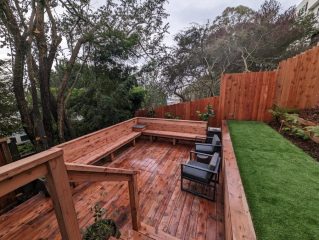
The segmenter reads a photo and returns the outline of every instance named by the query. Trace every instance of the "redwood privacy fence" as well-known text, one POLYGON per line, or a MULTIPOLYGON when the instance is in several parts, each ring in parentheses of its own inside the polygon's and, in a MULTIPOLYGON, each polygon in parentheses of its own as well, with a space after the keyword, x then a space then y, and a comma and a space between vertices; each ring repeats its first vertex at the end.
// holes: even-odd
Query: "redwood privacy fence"
MULTIPOLYGON (((298 55, 280 62, 277 70, 273 71, 239 73, 231 74, 223 74, 221 82, 220 96, 208 98, 166 106, 161 106, 155 109, 155 117, 164 118, 167 112, 182 119, 189 120, 199 120, 196 111, 203 112, 208 104, 212 105, 215 112, 215 117, 209 121, 209 125, 214 126, 220 126, 222 121, 230 119, 241 120, 254 120, 267 122, 271 120, 271 115, 269 111, 274 104, 286 108, 302 109, 314 107, 319 104, 319 45, 298 55)), ((140 110, 136 112, 136 116, 147 116, 147 110, 140 110)))

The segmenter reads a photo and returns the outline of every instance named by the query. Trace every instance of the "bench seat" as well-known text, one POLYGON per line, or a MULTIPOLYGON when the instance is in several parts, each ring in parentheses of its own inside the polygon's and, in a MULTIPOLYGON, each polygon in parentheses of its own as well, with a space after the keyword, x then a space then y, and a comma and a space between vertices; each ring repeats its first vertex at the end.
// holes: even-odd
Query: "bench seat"
POLYGON ((126 144, 134 140, 141 135, 141 132, 133 132, 129 134, 120 138, 114 142, 111 143, 96 149, 79 158, 76 159, 72 162, 76 163, 87 164, 89 165, 94 163, 107 156, 126 144))
POLYGON ((176 132, 170 131, 151 130, 145 130, 141 133, 143 133, 143 135, 154 136, 170 138, 176 139, 187 140, 193 140, 191 141, 199 140, 203 140, 203 142, 206 138, 206 135, 202 135, 191 133, 176 132))

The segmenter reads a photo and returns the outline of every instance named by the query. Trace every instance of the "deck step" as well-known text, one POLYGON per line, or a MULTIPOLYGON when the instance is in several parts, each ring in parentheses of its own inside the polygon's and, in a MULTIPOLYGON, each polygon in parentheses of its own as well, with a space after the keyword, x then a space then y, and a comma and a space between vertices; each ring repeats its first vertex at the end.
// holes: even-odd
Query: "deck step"
POLYGON ((161 230, 156 229, 153 227, 144 223, 141 223, 141 227, 138 232, 133 230, 132 229, 127 232, 123 234, 122 233, 121 239, 124 240, 181 240, 177 238, 169 234, 168 234, 161 230))

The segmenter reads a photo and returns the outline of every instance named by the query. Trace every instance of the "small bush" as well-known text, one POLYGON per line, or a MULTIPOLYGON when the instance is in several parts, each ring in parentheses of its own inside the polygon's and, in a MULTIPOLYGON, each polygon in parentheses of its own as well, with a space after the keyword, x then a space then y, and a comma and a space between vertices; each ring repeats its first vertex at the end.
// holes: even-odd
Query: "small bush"
POLYGON ((92 208, 92 212, 94 212, 94 220, 95 222, 86 229, 83 238, 83 240, 106 240, 108 239, 112 236, 116 238, 120 238, 121 234, 118 227, 115 222, 111 219, 101 219, 105 212, 105 209, 100 207, 98 203, 92 208))
POLYGON ((200 111, 196 111, 197 114, 200 120, 204 121, 208 121, 210 117, 214 117, 215 115, 212 105, 208 104, 206 107, 206 112, 201 113, 200 111))

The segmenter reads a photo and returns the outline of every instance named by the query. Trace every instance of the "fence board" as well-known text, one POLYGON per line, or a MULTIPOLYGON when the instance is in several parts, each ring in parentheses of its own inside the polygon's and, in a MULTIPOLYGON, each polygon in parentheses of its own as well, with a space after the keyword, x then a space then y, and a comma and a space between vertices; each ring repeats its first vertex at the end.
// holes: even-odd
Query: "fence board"
MULTIPOLYGON (((271 120, 271 115, 268 110, 275 104, 281 107, 290 108, 302 109, 314 107, 319 104, 319 45, 301 54, 283 61, 279 63, 277 71, 224 74, 221 78, 220 97, 215 97, 200 99, 195 101, 176 104, 168 106, 161 106, 155 109, 155 116, 159 118, 164 118, 166 113, 170 113, 182 119, 189 120, 199 120, 196 111, 203 112, 208 104, 212 105, 215 112, 215 117, 209 121, 209 126, 220 126, 222 121, 227 119, 267 121, 271 120)), ((146 110, 141 110, 137 112, 136 116, 146 116, 146 110)))
POLYGON ((304 109, 313 107, 319 104, 319 47, 317 46, 305 52, 294 57, 281 62, 278 68, 278 72, 276 90, 275 98, 274 103, 279 106, 287 108, 304 109))

